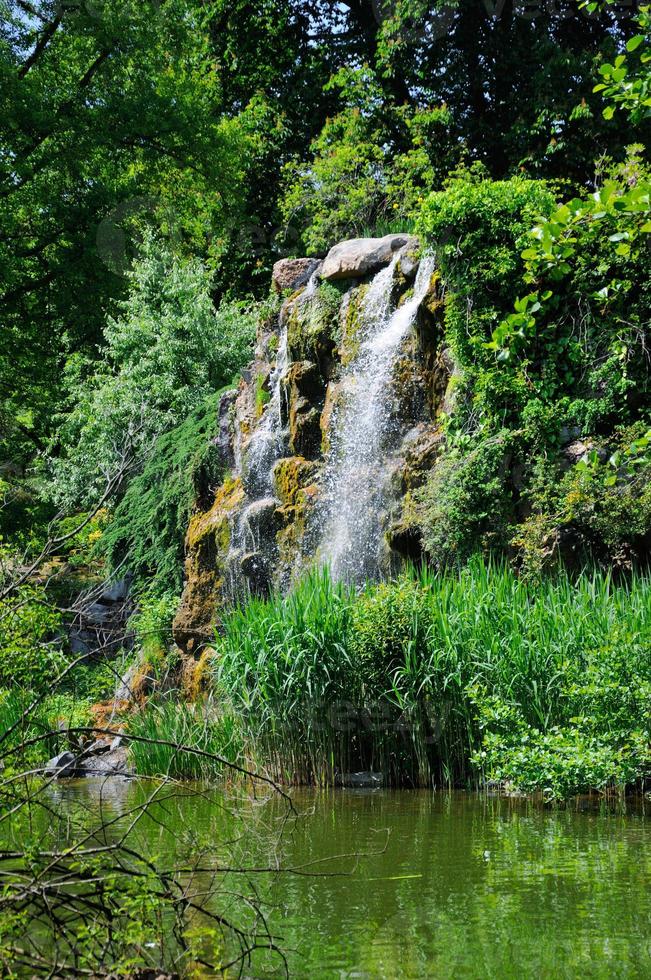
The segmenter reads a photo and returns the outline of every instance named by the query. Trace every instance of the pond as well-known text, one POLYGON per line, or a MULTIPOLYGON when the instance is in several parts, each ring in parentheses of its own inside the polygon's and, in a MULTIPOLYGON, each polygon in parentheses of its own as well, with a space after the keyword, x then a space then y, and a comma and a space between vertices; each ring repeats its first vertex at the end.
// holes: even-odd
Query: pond
MULTIPOLYGON (((185 847, 216 855, 229 836, 228 862, 250 866, 294 868, 296 873, 259 874, 252 886, 259 889, 271 930, 281 938, 292 976, 364 980, 368 978, 651 976, 651 834, 643 803, 609 809, 590 801, 553 811, 527 801, 461 793, 371 790, 295 791, 291 794, 300 817, 286 822, 282 801, 237 802, 225 795, 189 786, 176 789, 132 830, 140 848, 153 855, 169 855, 185 847)), ((100 801, 105 814, 127 811, 151 789, 148 783, 91 780, 60 782, 50 790, 59 811, 79 807, 96 814, 100 801)), ((281 975, 277 961, 262 954, 244 974, 255 977, 281 975)))

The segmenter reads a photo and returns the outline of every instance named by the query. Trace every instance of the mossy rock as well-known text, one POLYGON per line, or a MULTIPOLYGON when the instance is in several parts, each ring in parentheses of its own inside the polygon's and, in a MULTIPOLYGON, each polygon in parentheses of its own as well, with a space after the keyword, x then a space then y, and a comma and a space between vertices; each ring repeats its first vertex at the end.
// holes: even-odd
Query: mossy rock
POLYGON ((327 373, 331 368, 338 340, 339 328, 339 313, 342 300, 343 288, 329 283, 322 283, 308 298, 301 295, 286 306, 289 356, 293 360, 312 360, 317 362, 322 371, 327 373))
POLYGON ((307 460, 300 456, 282 458, 275 464, 273 472, 274 490, 283 507, 293 507, 296 503, 297 495, 300 489, 311 482, 315 473, 318 464, 307 460))
POLYGON ((285 526, 276 536, 279 556, 280 585, 287 587, 301 570, 303 556, 313 550, 311 539, 310 517, 319 495, 319 487, 315 482, 298 489, 295 494, 293 504, 288 504, 278 509, 285 526))
POLYGON ((331 381, 328 385, 324 404, 320 419, 321 441, 321 451, 324 456, 329 452, 332 441, 332 430, 333 422, 352 390, 353 381, 347 376, 338 381, 331 381))
POLYGON ((322 377, 316 364, 310 361, 299 361, 292 364, 283 380, 283 386, 287 394, 289 438, 290 449, 297 455, 308 457, 318 455, 321 438, 320 425, 321 410, 324 397, 324 385, 322 377))
POLYGON ((404 461, 401 473, 403 490, 408 492, 414 488, 421 486, 434 466, 443 446, 443 435, 440 427, 435 424, 422 426, 402 449, 404 461))
POLYGON ((209 511, 194 516, 190 522, 187 537, 187 545, 190 552, 197 547, 207 535, 211 535, 219 548, 227 550, 230 544, 230 527, 229 522, 233 513, 242 503, 244 499, 244 491, 241 479, 237 477, 228 477, 217 490, 213 504, 209 511))
POLYGON ((179 609, 175 618, 173 630, 176 643, 184 652, 195 654, 210 639, 216 612, 222 601, 226 561, 230 545, 233 524, 245 498, 243 486, 239 478, 227 478, 217 491, 212 507, 208 511, 197 514, 191 519, 186 540, 185 585, 179 609))
POLYGON ((342 302, 339 332, 339 358, 343 367, 347 367, 355 358, 358 354, 361 346, 364 322, 362 317, 364 300, 369 288, 368 284, 363 284, 345 294, 342 302))

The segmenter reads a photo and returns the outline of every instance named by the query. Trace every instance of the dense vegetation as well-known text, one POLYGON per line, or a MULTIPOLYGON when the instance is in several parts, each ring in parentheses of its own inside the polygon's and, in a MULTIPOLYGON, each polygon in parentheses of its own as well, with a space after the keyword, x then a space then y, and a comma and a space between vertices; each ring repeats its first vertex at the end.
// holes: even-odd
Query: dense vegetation
POLYGON ((286 777, 330 782, 348 772, 372 768, 406 784, 477 784, 478 780, 505 780, 525 790, 540 789, 552 799, 597 788, 633 785, 649 772, 649 730, 651 719, 651 595, 648 579, 635 577, 623 587, 596 573, 573 582, 565 573, 532 588, 504 567, 490 567, 475 559, 462 571, 438 577, 425 570, 356 594, 332 585, 326 573, 308 580, 289 597, 253 602, 227 617, 213 657, 219 693, 242 723, 242 733, 252 752, 272 761, 286 777))
MULTIPOLYGON (((529 4, 472 0, 144 0, 0 0, 0 814, 3 886, 0 896, 0 963, 6 976, 211 975, 250 967, 252 949, 280 953, 258 906, 257 880, 242 897, 245 919, 232 919, 251 826, 264 822, 237 799, 224 823, 219 795, 210 835, 184 826, 170 854, 140 853, 134 829, 145 816, 162 827, 178 779, 221 780, 281 793, 271 779, 340 784, 355 770, 378 771, 391 785, 513 789, 559 803, 578 793, 645 792, 651 772, 651 340, 649 328, 651 9, 598 0, 529 4), (422 561, 391 579, 353 590, 314 570, 287 595, 271 594, 222 611, 193 657, 173 645, 172 627, 183 587, 189 523, 210 510, 220 483, 235 484, 222 445, 235 386, 281 302, 269 289, 272 264, 281 257, 322 256, 342 238, 412 231, 436 258, 435 354, 451 369, 432 467, 404 496, 401 520, 422 561), (62 805, 47 760, 68 751, 76 764, 118 733, 127 741, 109 747, 144 777, 132 809, 62 805), (236 957, 226 964, 226 936, 235 937, 236 957), (238 883, 221 875, 231 863, 238 883)), ((263 842, 261 853, 275 856, 288 812, 263 842)), ((338 287, 321 285, 326 319, 342 299, 338 287)), ((252 380, 259 415, 269 397, 262 377, 252 380)))

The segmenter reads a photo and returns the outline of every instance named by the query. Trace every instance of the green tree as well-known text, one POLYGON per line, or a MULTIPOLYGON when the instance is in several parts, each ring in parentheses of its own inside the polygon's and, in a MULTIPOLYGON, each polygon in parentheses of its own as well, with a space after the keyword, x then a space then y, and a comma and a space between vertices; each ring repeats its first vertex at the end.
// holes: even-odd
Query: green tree
POLYGON ((59 399, 62 365, 70 352, 94 353, 110 303, 124 293, 123 275, 132 257, 125 234, 128 223, 152 223, 180 244, 184 242, 218 264, 243 201, 244 160, 253 140, 261 106, 239 106, 236 112, 224 112, 220 75, 213 63, 208 30, 211 11, 193 0, 165 0, 161 3, 126 4, 118 0, 62 4, 47 0, 34 4, 4 0, 0 32, 0 239, 2 346, 0 353, 0 457, 24 463, 44 443, 59 399))
POLYGON ((139 472, 157 436, 181 423, 211 394, 232 382, 250 355, 255 331, 255 313, 245 303, 225 302, 215 311, 210 293, 211 274, 196 260, 183 260, 148 234, 128 279, 130 286, 128 297, 120 304, 118 317, 107 320, 102 363, 89 377, 86 365, 75 358, 68 364, 68 380, 72 402, 71 410, 63 418, 55 448, 60 454, 52 460, 53 479, 52 492, 56 502, 67 508, 96 501, 110 481, 123 470, 125 476, 139 472))

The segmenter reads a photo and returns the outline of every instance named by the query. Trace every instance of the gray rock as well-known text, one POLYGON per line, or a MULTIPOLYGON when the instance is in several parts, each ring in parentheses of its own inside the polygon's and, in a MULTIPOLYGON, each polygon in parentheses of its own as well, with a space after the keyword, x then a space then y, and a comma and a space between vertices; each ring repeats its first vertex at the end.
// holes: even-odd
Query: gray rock
POLYGON ((349 788, 377 788, 383 784, 384 778, 382 773, 370 771, 363 771, 354 773, 343 773, 340 777, 340 785, 349 788))
POLYGON ((273 286, 279 293, 285 290, 295 290, 307 284, 311 276, 320 264, 320 260, 309 258, 296 258, 292 259, 283 259, 276 262, 273 267, 272 278, 273 286))
POLYGON ((127 762, 127 750, 125 746, 120 746, 100 756, 92 756, 85 761, 79 774, 85 776, 117 776, 128 775, 130 772, 127 762))
POLYGON ((95 589, 80 602, 77 613, 69 631, 70 648, 74 654, 90 654, 110 658, 116 657, 122 647, 131 647, 133 637, 128 634, 126 627, 132 611, 132 604, 129 597, 132 576, 128 575, 119 580, 106 582, 95 589))
POLYGON ((97 740, 88 747, 84 749, 83 754, 85 756, 102 755, 110 750, 110 744, 102 740, 97 740))
POLYGON ((242 514, 243 526, 253 540, 257 542, 264 538, 275 534, 278 529, 275 514, 278 504, 277 500, 273 497, 265 497, 254 501, 245 508, 242 514))
POLYGON ((99 596, 99 601, 105 604, 123 602, 129 595, 132 579, 132 575, 127 575, 122 578, 111 582, 111 581, 105 583, 99 596))
POLYGON ((74 753, 68 751, 64 751, 50 760, 46 765, 45 770, 46 775, 51 775, 59 777, 70 777, 78 775, 77 758, 74 753))
POLYGON ((420 246, 418 239, 412 238, 399 250, 398 257, 399 267, 401 272, 408 281, 415 278, 420 262, 419 250, 420 246))
POLYGON ((235 462, 231 424, 231 412, 239 391, 235 389, 224 394, 220 400, 218 418, 218 432, 213 441, 219 450, 220 461, 226 469, 234 468, 235 462))
POLYGON ((321 279, 332 280, 362 277, 391 261, 395 253, 411 243, 416 244, 418 240, 407 234, 396 234, 377 238, 364 238, 348 240, 335 245, 328 254, 319 273, 321 279))
POLYGON ((250 588, 255 595, 267 595, 270 590, 270 576, 269 563, 265 555, 257 550, 243 554, 240 560, 240 566, 249 583, 250 588))
POLYGON ((115 701, 131 701, 133 696, 133 686, 142 665, 140 657, 133 662, 129 666, 122 675, 116 688, 115 697, 115 701))

